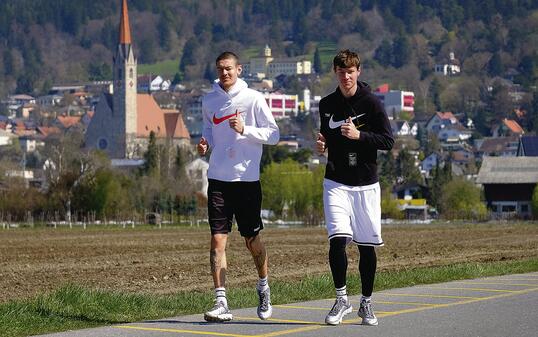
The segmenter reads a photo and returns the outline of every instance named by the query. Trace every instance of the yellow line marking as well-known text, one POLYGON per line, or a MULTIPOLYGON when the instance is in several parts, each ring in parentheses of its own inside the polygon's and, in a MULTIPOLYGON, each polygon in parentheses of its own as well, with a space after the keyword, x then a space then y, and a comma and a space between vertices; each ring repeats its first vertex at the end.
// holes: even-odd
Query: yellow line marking
MULTIPOLYGON (((266 320, 272 322, 285 323, 302 324, 306 324, 313 325, 311 324, 319 325, 322 323, 318 322, 307 321, 297 320, 292 320, 273 318, 266 320)), ((258 321, 261 320, 257 317, 242 317, 234 316, 234 320, 235 319, 258 321)))
POLYGON ((375 303, 386 304, 406 305, 428 306, 437 305, 432 303, 413 302, 394 301, 375 301, 375 303))
POLYGON ((298 309, 315 310, 329 310, 331 309, 327 308, 314 307, 304 306, 286 305, 273 305, 273 307, 285 308, 292 309, 298 309))
POLYGON ((511 283, 491 282, 479 282, 465 281, 457 282, 457 283, 472 284, 491 285, 496 285, 515 286, 524 286, 533 287, 538 286, 538 283, 534 284, 529 284, 515 283, 511 283))
POLYGON ((538 290, 538 288, 531 288, 533 289, 528 289, 509 293, 505 293, 497 295, 488 296, 488 297, 475 298, 473 299, 471 298, 467 300, 450 303, 438 304, 427 307, 406 309, 399 311, 393 312, 389 314, 384 315, 383 317, 392 316, 407 313, 429 310, 437 308, 444 308, 452 306, 473 303, 488 300, 506 297, 512 296, 518 294, 524 294, 538 290))
POLYGON ((517 290, 510 290, 494 289, 482 288, 452 287, 421 287, 424 288, 428 289, 445 290, 459 290, 474 291, 495 292, 499 292, 516 293, 519 291, 517 290))
POLYGON ((438 298, 443 298, 464 299, 479 299, 483 297, 480 297, 463 296, 443 295, 423 294, 415 294, 395 293, 380 293, 378 295, 400 296, 407 297, 417 297, 438 298))
POLYGON ((143 331, 167 332, 176 333, 185 333, 199 335, 209 335, 218 336, 239 337, 254 337, 251 335, 245 335, 228 333, 224 333, 205 331, 187 330, 175 329, 153 328, 148 327, 128 326, 114 326, 115 328, 124 329, 129 329, 143 331))
MULTIPOLYGON (((526 294, 534 291, 538 291, 537 287, 523 290, 507 292, 491 296, 481 297, 456 296, 440 295, 410 294, 386 293, 382 293, 383 295, 404 296, 452 298, 462 298, 466 300, 449 303, 437 304, 432 304, 425 306, 390 312, 379 312, 379 317, 385 317, 428 310, 439 308, 443 308, 460 305, 513 296, 517 294, 526 294)), ((174 332, 201 335, 226 336, 233 337, 274 337, 299 332, 311 331, 329 327, 318 322, 299 321, 271 319, 270 321, 309 324, 309 326, 281 331, 276 331, 271 333, 258 335, 245 335, 237 334, 187 330, 137 327, 138 326, 115 326, 115 328, 139 330, 144 331, 174 332)), ((343 321, 344 324, 351 324, 361 321, 357 318, 343 321)), ((241 319, 258 320, 254 318, 244 318, 236 317, 241 319)), ((447 289, 445 288, 437 288, 440 289, 447 289)))
POLYGON ((317 326, 311 326, 300 328, 293 329, 281 331, 278 331, 271 333, 259 335, 254 335, 249 337, 271 337, 284 335, 299 332, 303 332, 308 331, 317 330, 321 328, 325 328, 328 326, 326 325, 319 325, 317 326))

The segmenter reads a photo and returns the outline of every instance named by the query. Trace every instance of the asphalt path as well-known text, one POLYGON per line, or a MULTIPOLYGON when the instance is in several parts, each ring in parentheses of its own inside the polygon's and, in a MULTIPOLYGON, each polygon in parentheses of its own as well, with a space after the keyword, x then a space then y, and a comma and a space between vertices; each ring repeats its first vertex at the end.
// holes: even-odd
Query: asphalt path
POLYGON ((510 336, 529 337, 538 337, 538 273, 532 273, 500 276, 388 290, 374 293, 373 297, 374 309, 379 320, 379 326, 361 326, 357 313, 359 296, 350 296, 354 308, 353 312, 346 316, 342 324, 338 326, 328 326, 324 324, 325 316, 332 306, 334 299, 321 300, 274 306, 272 319, 265 321, 259 320, 256 315, 256 308, 232 309, 234 320, 226 323, 208 323, 203 320, 203 314, 176 317, 165 319, 125 324, 45 335, 49 337, 156 337, 179 336, 184 337, 203 336, 258 337, 288 336, 293 337, 317 336, 340 337, 397 336, 401 337, 432 336, 506 337, 510 336))

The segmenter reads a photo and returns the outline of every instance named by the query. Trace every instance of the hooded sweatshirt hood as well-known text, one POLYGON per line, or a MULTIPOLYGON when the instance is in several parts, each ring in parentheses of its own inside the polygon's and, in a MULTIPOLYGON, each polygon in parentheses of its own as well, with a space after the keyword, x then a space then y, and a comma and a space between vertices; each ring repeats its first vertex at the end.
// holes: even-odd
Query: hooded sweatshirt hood
POLYGON ((237 96, 242 89, 248 88, 248 84, 243 80, 240 78, 238 78, 234 85, 229 89, 231 90, 226 91, 221 87, 219 79, 216 79, 213 84, 213 90, 216 92, 223 94, 228 95, 233 98, 233 97, 237 96))

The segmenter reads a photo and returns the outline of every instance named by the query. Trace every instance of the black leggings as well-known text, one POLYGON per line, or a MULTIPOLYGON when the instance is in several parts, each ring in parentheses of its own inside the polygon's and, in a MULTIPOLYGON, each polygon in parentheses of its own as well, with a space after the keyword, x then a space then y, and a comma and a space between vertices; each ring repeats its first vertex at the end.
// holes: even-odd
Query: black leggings
MULTIPOLYGON (((346 285, 346 277, 348 262, 347 260, 346 247, 347 238, 341 237, 337 237, 330 239, 329 261, 335 288, 341 288, 346 285)), ((363 246, 359 245, 358 248, 360 254, 359 265, 359 272, 361 277, 362 293, 363 296, 371 296, 373 291, 374 281, 377 263, 376 255, 374 247, 368 246, 363 246)))

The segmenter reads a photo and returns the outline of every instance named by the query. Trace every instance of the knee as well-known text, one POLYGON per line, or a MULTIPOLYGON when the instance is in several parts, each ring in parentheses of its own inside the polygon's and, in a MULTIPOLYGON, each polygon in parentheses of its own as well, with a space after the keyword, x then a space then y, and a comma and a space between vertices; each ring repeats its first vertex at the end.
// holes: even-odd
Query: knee
POLYGON ((330 240, 330 248, 329 248, 331 252, 336 252, 345 251, 345 250, 347 243, 347 238, 341 237, 336 237, 331 239, 330 240))

